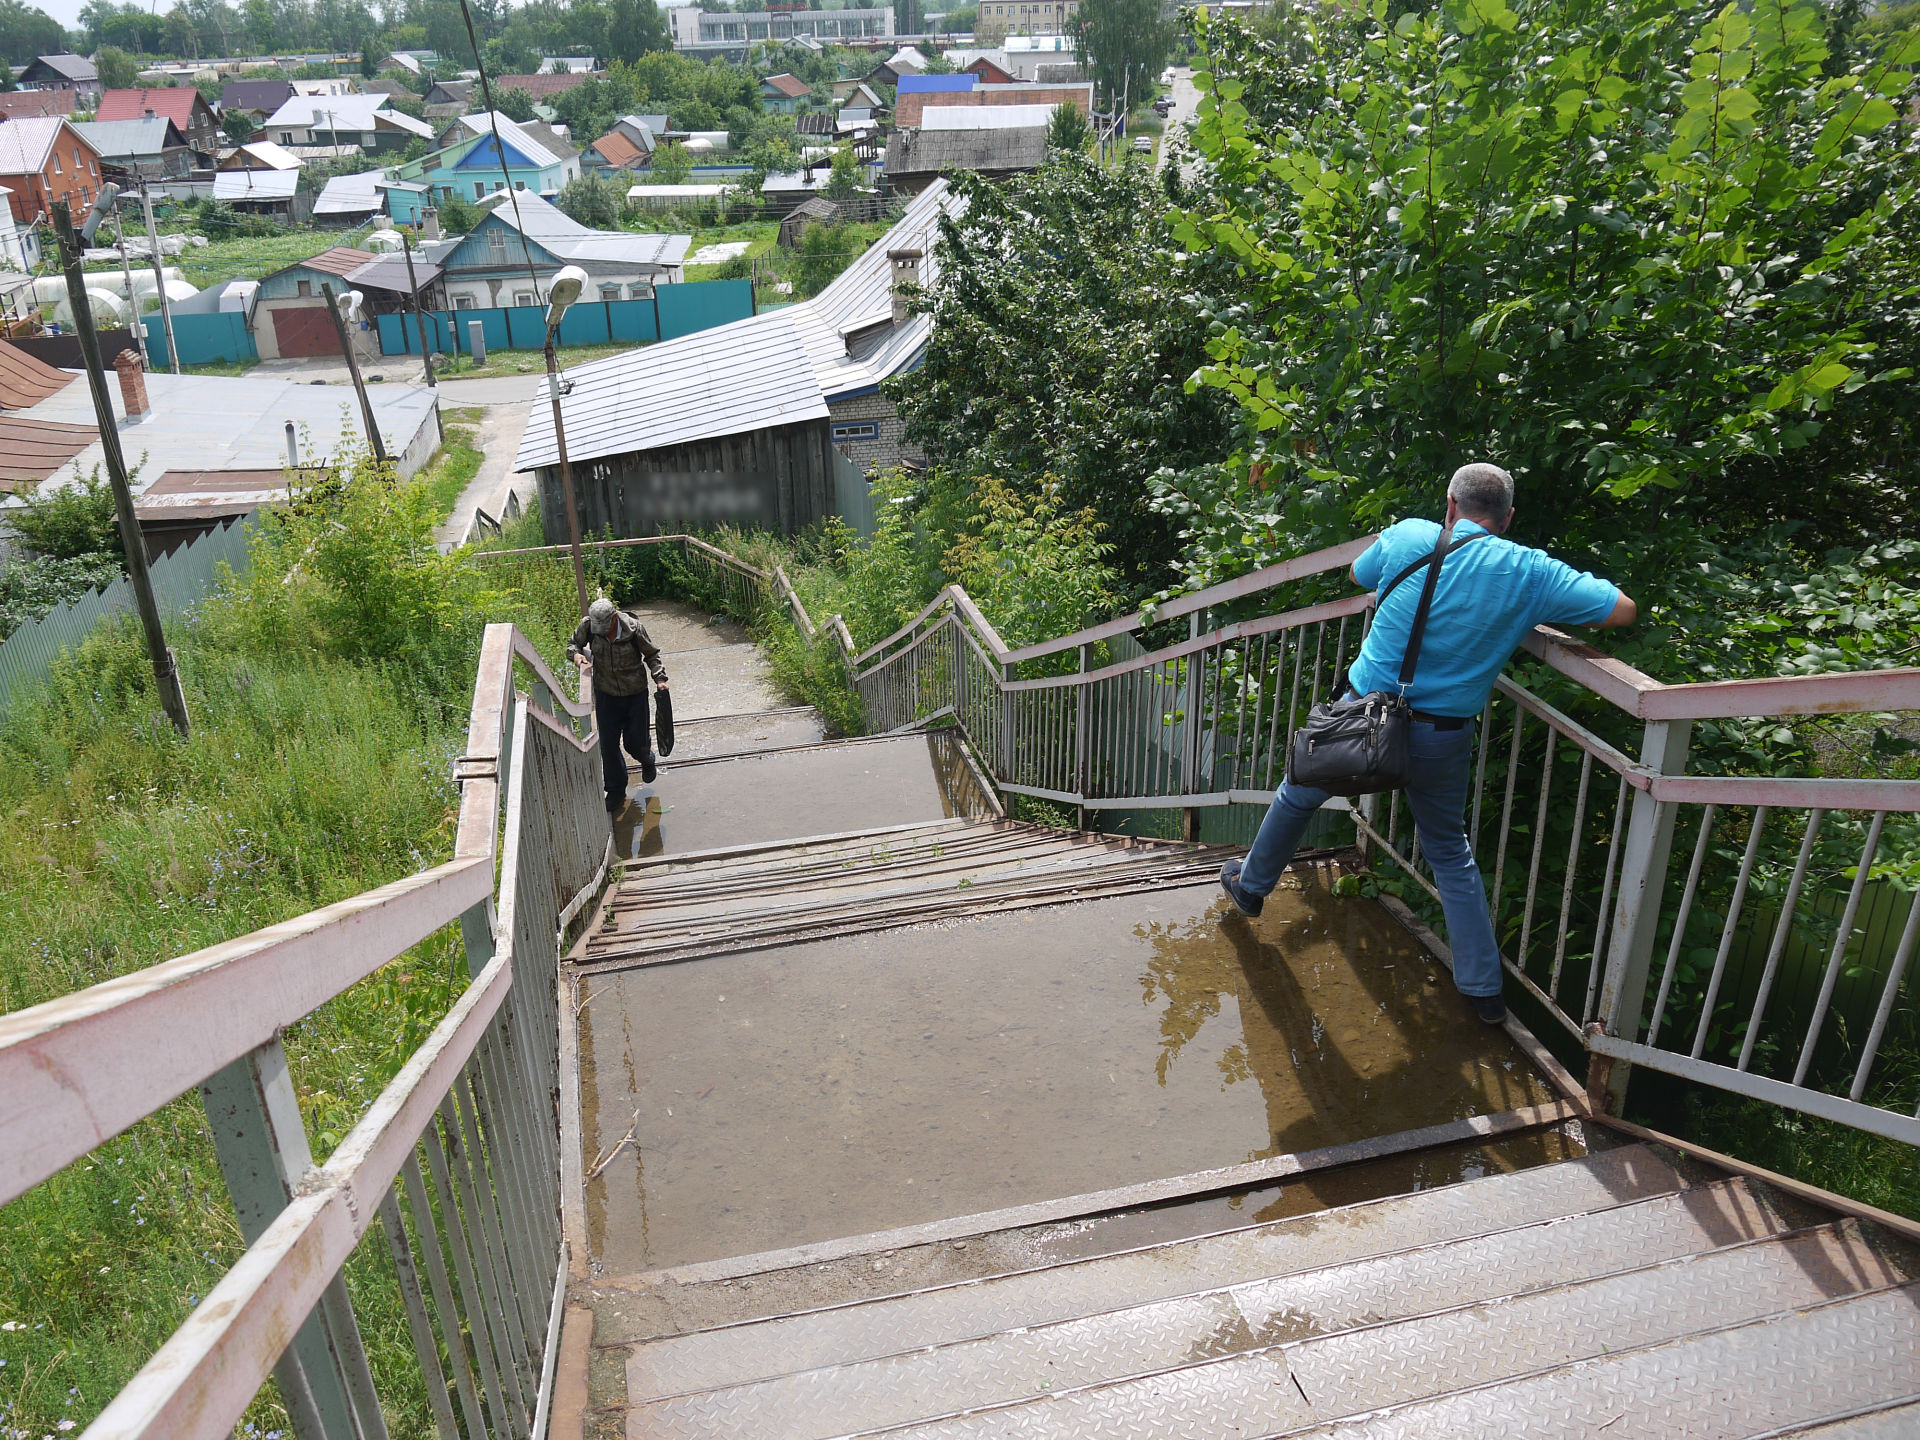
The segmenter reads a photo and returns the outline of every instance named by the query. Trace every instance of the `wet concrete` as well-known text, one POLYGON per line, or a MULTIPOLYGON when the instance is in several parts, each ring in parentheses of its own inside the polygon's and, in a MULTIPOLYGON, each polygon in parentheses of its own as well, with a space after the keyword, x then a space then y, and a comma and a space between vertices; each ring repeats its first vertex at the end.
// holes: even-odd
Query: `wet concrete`
MULTIPOLYGON (((645 804, 630 804, 614 824, 616 854, 625 858, 669 854, 942 819, 957 812, 941 774, 953 766, 939 742, 921 734, 852 744, 760 753, 704 763, 667 762, 652 787, 641 787, 636 766, 630 793, 645 804)), ((679 679, 672 681, 678 720, 679 679)))
MULTIPOLYGON (((589 979, 581 1018, 585 1152, 589 1169, 632 1127, 634 1141, 613 1154, 587 1189, 595 1273, 608 1275, 760 1251, 1091 1191, 1543 1102, 1552 1096, 1503 1033, 1478 1024, 1441 969, 1379 907, 1308 884, 1280 891, 1257 923, 1224 916, 1217 888, 1202 886, 814 943, 589 979)), ((826 765, 810 779, 820 816, 856 811, 866 824, 911 819, 826 765)), ((745 776, 765 761, 718 765, 737 804, 766 800, 788 773, 755 788, 745 776)), ((664 815, 710 845, 741 842, 737 819, 702 832, 676 809, 664 815)), ((864 764, 902 765, 913 740, 802 755, 881 751, 864 764)), ((1260 1204, 1315 1205, 1313 1192, 1297 1181, 1260 1204)), ((837 820, 791 834, 857 827, 837 820)))

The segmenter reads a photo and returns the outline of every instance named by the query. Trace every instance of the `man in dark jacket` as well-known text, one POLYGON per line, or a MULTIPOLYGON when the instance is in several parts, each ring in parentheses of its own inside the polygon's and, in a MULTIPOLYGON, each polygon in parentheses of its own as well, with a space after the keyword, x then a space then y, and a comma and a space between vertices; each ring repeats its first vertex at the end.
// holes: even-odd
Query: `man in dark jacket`
POLYGON ((652 783, 657 772, 651 733, 648 682, 649 672, 657 689, 667 690, 669 680, 659 651, 636 616, 617 608, 611 599, 595 599, 568 643, 568 654, 576 663, 590 667, 602 755, 607 811, 615 815, 626 805, 629 771, 621 748, 642 759, 643 782, 652 783))

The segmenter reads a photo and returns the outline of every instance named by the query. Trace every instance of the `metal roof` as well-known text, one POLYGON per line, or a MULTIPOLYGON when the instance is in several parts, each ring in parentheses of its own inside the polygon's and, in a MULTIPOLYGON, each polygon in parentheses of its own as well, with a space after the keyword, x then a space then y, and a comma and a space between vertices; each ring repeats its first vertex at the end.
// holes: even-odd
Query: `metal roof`
POLYGON ((42 64, 65 78, 76 81, 93 81, 99 78, 94 62, 76 54, 64 52, 59 54, 39 55, 26 68, 30 69, 32 63, 42 64))
POLYGON ((291 127, 325 132, 374 130, 381 124, 387 124, 432 139, 432 127, 391 107, 391 97, 384 95, 334 95, 297 95, 280 106, 264 123, 266 127, 291 127))
POLYGON ((12 414, 0 415, 0 493, 30 492, 75 456, 96 443, 99 431, 92 425, 49 423, 12 414))
POLYGON ((96 119, 102 123, 145 118, 149 115, 171 119, 184 132, 190 128, 195 102, 202 100, 196 88, 188 86, 106 90, 102 95, 96 109, 96 119))
POLYGON ((386 290, 404 295, 411 295, 416 288, 423 291, 442 274, 441 266, 416 257, 411 263, 414 284, 409 285, 409 262, 404 255, 383 255, 356 269, 344 277, 348 285, 386 290))
POLYGON ((1015 129, 1045 127, 1050 125, 1055 106, 1038 105, 968 106, 928 105, 921 113, 921 129, 929 131, 949 131, 1015 129))
POLYGON ((344 278, 354 270, 378 257, 374 254, 343 246, 334 246, 306 260, 296 262, 271 273, 277 275, 293 269, 305 268, 344 278))
POLYGON ((122 157, 159 155, 170 149, 184 149, 186 141, 176 125, 167 117, 156 116, 101 122, 76 122, 73 128, 104 160, 122 157))
POLYGON ((972 90, 977 82, 978 77, 965 73, 949 74, 902 75, 897 86, 897 94, 966 92, 972 90))
POLYGON ((63 130, 74 128, 64 117, 28 116, 9 120, 0 126, 0 175, 37 175, 44 169, 49 150, 63 130))
POLYGON ((691 241, 688 235, 599 231, 579 224, 549 202, 529 192, 511 192, 518 202, 519 225, 515 224, 515 206, 508 202, 508 191, 486 197, 489 212, 509 228, 517 229, 555 255, 573 260, 668 266, 681 264, 691 241))
POLYGON ((214 199, 228 202, 290 199, 297 193, 301 177, 299 170, 237 170, 216 172, 212 194, 214 199))
POLYGON ((500 141, 514 148, 532 165, 543 168, 559 164, 565 157, 555 152, 542 138, 538 138, 527 129, 507 116, 496 112, 482 112, 458 117, 454 126, 478 137, 493 136, 496 124, 500 141))
POLYGON ((768 87, 785 97, 797 99, 809 96, 812 87, 803 80, 789 73, 782 73, 765 77, 762 82, 763 87, 768 87))
POLYGON ((313 211, 315 215, 356 213, 379 210, 383 202, 379 186, 382 176, 378 170, 335 178, 329 180, 314 204, 313 211))
MULTIPOLYGON (((960 213, 965 203, 938 179, 910 202, 902 219, 814 299, 568 370, 572 391, 562 399, 570 459, 581 461, 819 418, 836 396, 871 388, 908 365, 923 347, 933 325, 931 316, 915 315, 904 324, 862 341, 858 355, 848 355, 848 338, 891 314, 893 274, 888 250, 923 250, 921 283, 930 283, 935 273, 934 245, 941 212, 960 213)), ((549 405, 535 404, 514 467, 521 471, 558 463, 549 405)))
POLYGON ((271 141, 255 140, 239 146, 221 167, 231 169, 260 168, 278 170, 298 170, 305 162, 286 148, 271 141))
POLYGON ((1003 173, 1036 169, 1046 160, 1048 128, 1045 124, 1014 129, 950 130, 925 129, 894 132, 887 147, 885 170, 889 176, 925 175, 957 170, 1003 173))

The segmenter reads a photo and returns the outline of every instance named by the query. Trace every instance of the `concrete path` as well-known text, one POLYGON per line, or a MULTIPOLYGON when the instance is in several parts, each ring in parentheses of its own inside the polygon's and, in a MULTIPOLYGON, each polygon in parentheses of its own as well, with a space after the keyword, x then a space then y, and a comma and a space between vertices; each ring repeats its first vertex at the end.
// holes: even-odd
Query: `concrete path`
POLYGON ((537 489, 532 474, 514 474, 513 466, 530 410, 529 403, 488 405, 482 409, 474 444, 483 454, 481 466, 457 502, 448 520, 435 530, 435 541, 444 552, 464 542, 478 510, 483 510, 496 521, 504 515, 508 492, 518 493, 523 510, 537 489))

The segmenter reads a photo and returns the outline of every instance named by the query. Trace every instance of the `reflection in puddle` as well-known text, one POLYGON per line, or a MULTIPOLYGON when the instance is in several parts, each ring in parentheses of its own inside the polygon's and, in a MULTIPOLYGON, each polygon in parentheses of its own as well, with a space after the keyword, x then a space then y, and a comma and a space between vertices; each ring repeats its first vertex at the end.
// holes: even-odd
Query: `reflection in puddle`
MULTIPOLYGON (((589 1167, 633 1126, 634 1138, 588 1187, 594 1262, 603 1275, 758 1251, 1109 1188, 1543 1101, 1550 1096, 1503 1033, 1480 1025, 1447 978, 1378 907, 1311 888, 1278 892, 1259 922, 1225 918, 1216 887, 1195 886, 836 939, 588 979, 581 1019, 584 1148, 589 1167)), ((648 819, 632 832, 646 845, 648 819)))

